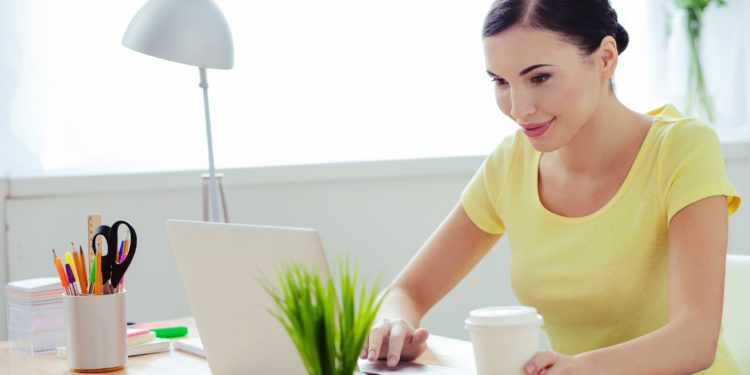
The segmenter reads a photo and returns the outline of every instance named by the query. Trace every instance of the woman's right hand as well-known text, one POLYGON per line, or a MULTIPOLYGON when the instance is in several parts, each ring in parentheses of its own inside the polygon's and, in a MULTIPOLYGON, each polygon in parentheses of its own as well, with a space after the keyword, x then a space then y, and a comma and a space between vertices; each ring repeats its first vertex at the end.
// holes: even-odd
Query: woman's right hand
POLYGON ((411 361, 415 359, 425 351, 427 347, 426 343, 429 333, 426 329, 422 328, 415 329, 403 320, 393 320, 383 319, 373 325, 368 338, 362 351, 361 358, 366 359, 372 362, 378 359, 388 358, 386 363, 388 367, 394 367, 398 364, 399 360, 411 361))

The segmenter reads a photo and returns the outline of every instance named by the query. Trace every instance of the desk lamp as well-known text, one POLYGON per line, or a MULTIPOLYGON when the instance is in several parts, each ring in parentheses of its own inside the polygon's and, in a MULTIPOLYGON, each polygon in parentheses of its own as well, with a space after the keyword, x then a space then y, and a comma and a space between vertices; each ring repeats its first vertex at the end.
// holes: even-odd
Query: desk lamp
MULTIPOLYGON (((122 39, 122 44, 131 49, 151 56, 198 67, 200 76, 200 86, 203 91, 203 97, 209 161, 209 183, 211 215, 210 221, 219 221, 219 202, 218 187, 214 164, 206 72, 206 68, 229 69, 233 67, 234 56, 232 35, 223 13, 213 0, 149 0, 137 13, 131 21, 122 39)), ((226 222, 226 208, 223 215, 226 222)))

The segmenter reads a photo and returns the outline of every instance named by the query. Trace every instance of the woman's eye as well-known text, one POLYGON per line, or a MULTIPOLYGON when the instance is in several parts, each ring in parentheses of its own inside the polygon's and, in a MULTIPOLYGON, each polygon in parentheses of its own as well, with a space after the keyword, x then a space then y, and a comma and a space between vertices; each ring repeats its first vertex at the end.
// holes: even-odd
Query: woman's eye
POLYGON ((496 78, 498 77, 492 79, 492 81, 498 86, 503 86, 507 85, 507 81, 501 78, 496 78))
POLYGON ((532 83, 539 84, 540 84, 544 82, 550 78, 550 74, 541 74, 531 78, 532 83))

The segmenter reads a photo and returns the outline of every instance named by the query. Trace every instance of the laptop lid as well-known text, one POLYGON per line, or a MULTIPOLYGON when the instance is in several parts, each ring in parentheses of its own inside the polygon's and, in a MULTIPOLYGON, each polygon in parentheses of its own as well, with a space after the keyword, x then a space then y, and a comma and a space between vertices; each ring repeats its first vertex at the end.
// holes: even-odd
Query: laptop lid
POLYGON ((318 234, 311 229, 167 220, 167 229, 169 238, 212 373, 217 374, 306 374, 305 368, 290 338, 280 323, 266 310, 273 307, 273 301, 256 279, 262 275, 277 286, 276 267, 283 261, 293 260, 324 272, 328 270, 325 254, 318 234))

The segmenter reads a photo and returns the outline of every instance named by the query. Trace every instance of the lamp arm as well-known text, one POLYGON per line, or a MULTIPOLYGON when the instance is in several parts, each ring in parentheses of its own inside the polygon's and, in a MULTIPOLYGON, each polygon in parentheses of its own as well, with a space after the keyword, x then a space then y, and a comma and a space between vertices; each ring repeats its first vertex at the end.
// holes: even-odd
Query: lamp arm
POLYGON ((203 89, 203 95, 205 118, 208 149, 209 167, 209 185, 211 213, 210 222, 219 222, 219 210, 218 187, 215 174, 215 170, 213 154, 212 137, 208 96, 208 86, 205 68, 199 66, 200 78, 200 82, 199 86, 203 89))

